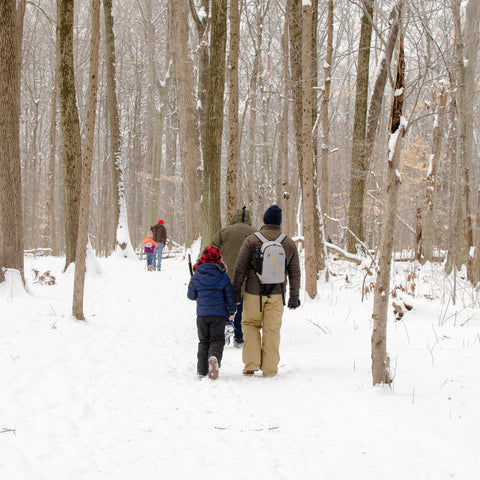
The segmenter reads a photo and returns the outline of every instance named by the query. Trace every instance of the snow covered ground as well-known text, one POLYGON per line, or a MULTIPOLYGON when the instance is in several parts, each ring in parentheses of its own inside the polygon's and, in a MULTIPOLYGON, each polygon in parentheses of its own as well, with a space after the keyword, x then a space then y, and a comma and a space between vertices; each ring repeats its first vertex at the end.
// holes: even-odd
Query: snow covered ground
POLYGON ((337 274, 328 285, 319 280, 319 296, 313 301, 302 296, 302 308, 284 313, 279 375, 273 378, 242 377, 241 350, 227 347, 218 381, 196 378, 195 303, 187 299, 188 268, 184 258, 165 258, 162 272, 146 272, 144 262, 113 257, 88 266, 85 299, 85 323, 71 319, 73 270, 62 273, 64 258, 27 257, 25 268, 29 294, 20 291, 10 273, 8 282, 0 286, 0 480, 77 480, 237 479, 408 480, 479 479, 480 472, 480 311, 474 292, 464 286, 454 307, 449 299, 450 283, 428 266, 413 280, 407 280, 401 263, 395 281, 407 287, 415 282, 414 308, 400 322, 389 321, 388 347, 395 379, 392 388, 371 387, 370 352, 372 296, 361 297, 363 272, 350 266, 335 266, 337 274), (32 269, 51 272, 57 279, 53 287, 34 282, 32 269))

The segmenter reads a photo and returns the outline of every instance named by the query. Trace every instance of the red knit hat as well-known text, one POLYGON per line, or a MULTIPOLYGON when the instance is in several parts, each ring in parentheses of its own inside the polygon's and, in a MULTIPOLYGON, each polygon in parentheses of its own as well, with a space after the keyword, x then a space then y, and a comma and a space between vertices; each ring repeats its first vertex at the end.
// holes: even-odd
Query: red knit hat
POLYGON ((203 251, 201 256, 197 263, 194 267, 194 271, 198 265, 206 263, 214 263, 222 264, 221 257, 221 253, 218 247, 214 246, 215 245, 211 245, 206 247, 203 251))
POLYGON ((161 218, 160 220, 159 218, 158 223, 163 224, 164 224, 164 222, 161 218))

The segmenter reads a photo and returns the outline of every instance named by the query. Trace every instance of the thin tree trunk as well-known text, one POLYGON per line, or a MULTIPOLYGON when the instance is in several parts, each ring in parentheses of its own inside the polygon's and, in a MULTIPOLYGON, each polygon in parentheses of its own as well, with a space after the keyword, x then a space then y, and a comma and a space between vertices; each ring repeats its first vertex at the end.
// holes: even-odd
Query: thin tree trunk
POLYGON ((170 0, 170 25, 172 54, 175 76, 178 111, 180 155, 182 167, 183 188, 185 211, 186 246, 190 247, 200 233, 201 223, 201 200, 202 190, 200 136, 194 92, 194 66, 188 47, 188 13, 186 1, 170 0))
POLYGON ((330 129, 329 114, 329 107, 331 87, 332 62, 333 56, 333 42, 334 4, 333 0, 328 0, 327 28, 327 37, 326 56, 324 64, 324 84, 322 100, 321 119, 322 128, 321 143, 321 205, 323 210, 328 216, 329 212, 329 175, 328 171, 329 149, 329 133, 330 129))
POLYGON ((221 151, 223 124, 223 100, 225 81, 225 58, 227 27, 227 0, 213 0, 212 5, 211 23, 212 27, 211 31, 209 76, 207 102, 207 116, 206 121, 208 125, 204 145, 204 173, 203 196, 202 225, 202 248, 206 246, 215 233, 221 228, 220 195, 220 177, 221 151))
POLYGON ((354 235, 347 233, 347 250, 352 253, 356 251, 356 241, 354 234, 362 243, 364 239, 364 195, 366 179, 366 168, 364 159, 365 153, 366 124, 367 114, 370 52, 372 28, 371 20, 373 16, 374 0, 364 0, 364 13, 362 17, 358 59, 355 106, 351 161, 350 184, 350 200, 348 214, 348 228, 354 235))
POLYGON ((95 130, 96 107, 97 103, 98 77, 99 55, 100 27, 100 0, 91 0, 91 16, 92 20, 91 33, 89 77, 89 83, 87 97, 87 115, 85 127, 85 143, 82 173, 82 180, 80 200, 80 209, 77 247, 75 261, 75 269, 72 314, 77 320, 85 320, 83 308, 88 237, 89 214, 92 164, 95 130))
POLYGON ((107 79, 107 104, 110 129, 110 154, 112 162, 112 169, 113 217, 113 225, 116 230, 115 243, 125 255, 132 253, 131 243, 128 228, 128 222, 125 189, 121 159, 121 142, 120 125, 116 87, 116 63, 114 29, 114 21, 112 13, 112 0, 103 0, 105 32, 105 40, 107 79))
POLYGON ((59 94, 61 119, 63 166, 64 172, 65 208, 65 228, 66 258, 65 269, 74 261, 78 235, 82 160, 80 128, 76 98, 73 51, 74 0, 64 0, 57 3, 58 14, 57 27, 59 59, 59 94))
POLYGON ((373 385, 382 384, 390 384, 392 380, 389 371, 389 359, 386 348, 388 307, 390 295, 390 278, 395 228, 395 218, 397 210, 397 203, 400 180, 398 172, 400 161, 401 146, 405 127, 402 116, 405 81, 404 83, 405 64, 402 35, 400 35, 399 55, 398 59, 390 126, 390 144, 393 149, 389 153, 385 212, 382 227, 381 239, 377 277, 375 289, 373 312, 373 330, 371 338, 372 375, 373 385))
POLYGON ((238 113, 239 97, 238 70, 238 63, 240 43, 240 15, 239 0, 231 0, 229 16, 230 20, 230 48, 228 60, 228 75, 229 85, 228 108, 229 135, 228 146, 228 157, 226 183, 226 201, 227 219, 231 218, 237 207, 237 172, 239 161, 239 117, 238 113))
POLYGON ((24 282, 24 236, 22 198, 20 150, 20 124, 21 44, 23 33, 23 20, 25 9, 25 1, 20 1, 18 7, 16 0, 3 0, 0 5, 0 89, 1 93, 0 98, 0 234, 0 283, 4 280, 3 268, 15 269, 19 271, 24 282))
POLYGON ((302 193, 304 242, 305 254, 305 289, 310 298, 315 298, 317 291, 317 268, 315 242, 315 230, 314 213, 315 209, 314 192, 314 174, 313 159, 312 136, 312 92, 311 86, 312 70, 311 43, 312 21, 312 6, 307 3, 303 5, 302 52, 302 71, 303 79, 302 83, 303 87, 302 91, 303 149, 302 160, 303 158, 303 184, 302 193))
POLYGON ((288 19, 290 47, 290 64, 292 83, 292 94, 293 100, 292 104, 293 116, 293 123, 295 135, 297 160, 299 173, 300 185, 303 186, 303 171, 302 148, 303 133, 302 108, 302 55, 301 51, 302 47, 302 13, 300 0, 287 0, 286 14, 288 19))
POLYGON ((446 88, 444 84, 440 84, 440 89, 436 103, 438 103, 437 111, 434 117, 434 122, 432 146, 432 153, 429 160, 426 182, 426 202, 424 218, 424 223, 422 235, 423 239, 422 244, 422 262, 433 262, 433 220, 435 193, 437 178, 437 171, 441 153, 442 139, 444 133, 446 97, 447 98, 446 88))

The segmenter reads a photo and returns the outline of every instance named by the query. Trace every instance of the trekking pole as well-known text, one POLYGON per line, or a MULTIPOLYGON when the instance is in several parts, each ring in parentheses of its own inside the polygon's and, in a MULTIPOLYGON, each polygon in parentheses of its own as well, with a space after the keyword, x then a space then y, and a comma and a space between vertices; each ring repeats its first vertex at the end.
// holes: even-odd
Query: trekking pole
POLYGON ((191 260, 191 256, 189 252, 188 257, 188 262, 190 274, 192 277, 193 273, 193 269, 191 260))

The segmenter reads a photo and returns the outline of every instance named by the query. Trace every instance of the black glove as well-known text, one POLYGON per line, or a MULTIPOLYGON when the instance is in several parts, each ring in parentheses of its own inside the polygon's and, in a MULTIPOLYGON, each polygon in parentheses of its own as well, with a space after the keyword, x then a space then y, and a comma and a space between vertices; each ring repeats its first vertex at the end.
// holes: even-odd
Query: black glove
POLYGON ((242 299, 242 296, 241 291, 234 291, 234 303, 237 304, 241 303, 242 299))
POLYGON ((288 301, 288 305, 287 305, 289 309, 295 309, 299 307, 301 303, 299 297, 297 296, 290 296, 289 300, 288 301))

